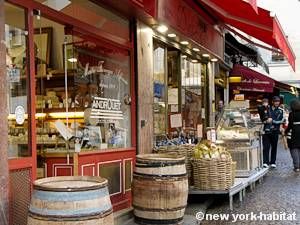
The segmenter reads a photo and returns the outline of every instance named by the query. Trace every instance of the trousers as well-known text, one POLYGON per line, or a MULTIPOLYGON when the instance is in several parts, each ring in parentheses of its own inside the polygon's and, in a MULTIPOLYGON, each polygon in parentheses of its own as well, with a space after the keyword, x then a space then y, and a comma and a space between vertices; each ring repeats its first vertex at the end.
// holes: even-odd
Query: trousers
POLYGON ((266 164, 274 164, 276 163, 277 151, 278 137, 280 136, 276 133, 268 133, 263 135, 263 163, 266 164), (270 148, 271 150, 271 160, 270 157, 270 148))
POLYGON ((300 148, 291 148, 290 150, 293 161, 293 164, 295 169, 299 169, 300 167, 300 148))

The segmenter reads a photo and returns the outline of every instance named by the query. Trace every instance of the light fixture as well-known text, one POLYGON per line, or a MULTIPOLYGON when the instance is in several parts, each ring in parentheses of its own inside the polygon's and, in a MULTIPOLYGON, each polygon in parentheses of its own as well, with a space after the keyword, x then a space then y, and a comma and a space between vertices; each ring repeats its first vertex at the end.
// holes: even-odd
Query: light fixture
POLYGON ((69 113, 65 112, 56 112, 54 113, 49 113, 49 117, 54 118, 67 118, 65 117, 72 118, 83 118, 84 116, 84 112, 67 112, 69 113))
POLYGON ((240 83, 242 79, 241 76, 233 76, 229 77, 229 83, 240 83))
POLYGON ((46 0, 46 1, 41 4, 43 4, 55 10, 60 11, 72 3, 70 0, 46 0))
POLYGON ((41 118, 42 118, 46 117, 46 113, 36 113, 35 116, 36 119, 41 118))
POLYGON ((77 58, 69 58, 68 61, 72 63, 73 63, 77 62, 77 58))
POLYGON ((180 57, 184 58, 187 58, 187 55, 183 55, 180 57))
POLYGON ((164 25, 160 25, 157 27, 157 31, 161 33, 165 33, 168 29, 168 27, 164 25))
POLYGON ((166 35, 171 38, 175 38, 177 35, 173 33, 169 33, 171 34, 166 35))
POLYGON ((219 60, 216 58, 212 58, 211 61, 213 62, 217 62, 219 60))
POLYGON ((211 55, 205 53, 201 55, 204 57, 209 58, 210 56, 211 55))
POLYGON ((187 41, 181 41, 180 43, 183 45, 188 45, 190 43, 187 41))
POLYGON ((197 60, 192 60, 192 63, 197 63, 199 61, 197 60))
POLYGON ((201 51, 197 48, 193 48, 193 51, 197 52, 201 51))

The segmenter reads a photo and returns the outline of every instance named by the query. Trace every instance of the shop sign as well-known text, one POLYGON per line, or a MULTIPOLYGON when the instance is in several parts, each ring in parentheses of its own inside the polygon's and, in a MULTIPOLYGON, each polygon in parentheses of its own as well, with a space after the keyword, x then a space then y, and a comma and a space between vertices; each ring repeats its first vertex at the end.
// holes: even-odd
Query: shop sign
POLYGON ((123 112, 121 110, 121 101, 117 99, 104 98, 100 97, 94 97, 93 104, 92 102, 91 118, 98 119, 101 121, 108 121, 123 120, 124 118, 123 112))
POLYGON ((253 84, 260 84, 271 85, 271 83, 269 81, 256 79, 244 79, 240 82, 242 83, 253 84))

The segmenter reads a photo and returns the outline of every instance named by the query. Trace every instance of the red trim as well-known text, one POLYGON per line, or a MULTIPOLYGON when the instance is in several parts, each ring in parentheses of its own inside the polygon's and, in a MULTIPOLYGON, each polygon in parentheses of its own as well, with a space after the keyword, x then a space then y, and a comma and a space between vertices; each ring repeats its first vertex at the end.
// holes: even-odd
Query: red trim
POLYGON ((113 154, 127 152, 135 151, 137 149, 134 147, 130 147, 132 148, 125 148, 109 149, 106 150, 104 149, 97 151, 96 149, 95 151, 81 152, 78 153, 79 156, 90 155, 105 154, 109 153, 113 154))
POLYGON ((221 0, 198 0, 199 4, 203 5, 206 9, 208 11, 215 15, 222 21, 266 43, 280 50, 285 55, 293 69, 295 70, 295 56, 281 27, 279 22, 276 17, 271 17, 270 12, 264 9, 257 7, 257 14, 248 3, 248 2, 237 0, 219 1, 221 0))
POLYGON ((136 147, 137 145, 137 120, 136 113, 137 111, 136 100, 135 77, 136 79, 135 66, 135 51, 133 50, 135 45, 134 41, 135 41, 134 35, 135 31, 133 28, 133 24, 132 23, 131 30, 132 49, 130 52, 130 57, 131 75, 130 79, 131 97, 131 131, 132 129, 131 136, 131 143, 132 147, 136 147))
POLYGON ((29 8, 27 17, 28 23, 28 44, 29 50, 28 48, 30 66, 29 67, 29 78, 30 76, 29 83, 29 95, 28 97, 29 105, 28 109, 30 110, 29 116, 30 128, 30 133, 29 131, 30 136, 29 141, 30 139, 29 145, 31 149, 31 155, 33 163, 32 166, 32 180, 34 181, 36 178, 37 157, 36 146, 36 123, 35 118, 36 108, 35 110, 36 102, 35 95, 36 90, 35 85, 35 65, 34 44, 34 39, 29 37, 33 37, 34 33, 33 22, 32 9, 30 9, 29 8))
POLYGON ((9 170, 13 170, 27 168, 32 168, 34 164, 32 157, 25 157, 23 158, 9 159, 9 170))

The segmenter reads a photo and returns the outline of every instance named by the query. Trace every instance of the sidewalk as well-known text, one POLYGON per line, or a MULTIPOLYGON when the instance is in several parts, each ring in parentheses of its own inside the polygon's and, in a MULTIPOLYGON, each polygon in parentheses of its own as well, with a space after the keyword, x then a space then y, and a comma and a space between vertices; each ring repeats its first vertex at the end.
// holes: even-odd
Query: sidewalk
MULTIPOLYGON (((196 213, 200 212, 205 213, 207 209, 212 202, 213 201, 209 200, 202 203, 193 203, 188 205, 185 212, 184 221, 183 225, 199 225, 200 223, 201 222, 197 221, 195 217, 196 213)), ((132 219, 123 224, 121 225, 139 225, 134 222, 134 219, 132 219)))
MULTIPOLYGON (((297 214, 297 221, 238 221, 233 224, 237 225, 241 225, 245 224, 250 225, 300 225, 300 173, 295 173, 293 170, 290 152, 285 150, 279 145, 277 159, 277 168, 270 171, 266 176, 261 184, 256 186, 253 192, 248 191, 245 199, 242 204, 235 202, 234 210, 230 213, 227 202, 220 200, 210 207, 207 213, 212 214, 238 214, 248 214, 252 212, 256 214, 263 213, 280 213, 282 212, 290 214, 294 212, 297 214)), ((201 225, 228 225, 233 223, 229 221, 203 221, 201 225)))

